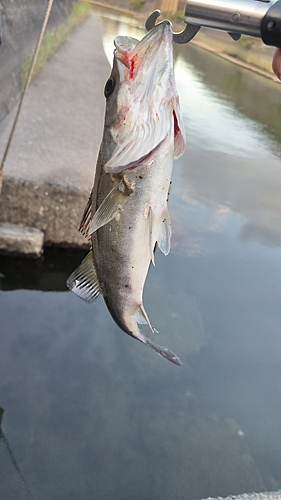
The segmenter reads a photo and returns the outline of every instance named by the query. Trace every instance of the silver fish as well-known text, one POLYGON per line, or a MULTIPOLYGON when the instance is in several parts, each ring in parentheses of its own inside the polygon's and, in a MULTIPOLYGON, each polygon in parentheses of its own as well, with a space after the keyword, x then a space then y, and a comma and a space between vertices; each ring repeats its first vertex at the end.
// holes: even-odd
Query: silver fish
POLYGON ((171 225, 167 206, 173 163, 173 159, 182 155, 185 147, 184 128, 173 71, 173 45, 172 30, 169 21, 163 21, 154 27, 141 41, 125 36, 117 36, 114 41, 115 48, 112 73, 105 86, 106 108, 103 138, 97 162, 94 185, 82 219, 80 231, 91 239, 91 250, 78 268, 72 273, 67 282, 68 287, 80 297, 90 303, 94 302, 102 295, 111 314, 118 326, 128 334, 146 344, 160 355, 176 364, 180 364, 179 358, 171 351, 155 344, 139 330, 138 323, 147 323, 152 332, 156 331, 152 326, 143 306, 142 294, 150 263, 154 263, 154 251, 156 243, 165 256, 170 250, 171 225))

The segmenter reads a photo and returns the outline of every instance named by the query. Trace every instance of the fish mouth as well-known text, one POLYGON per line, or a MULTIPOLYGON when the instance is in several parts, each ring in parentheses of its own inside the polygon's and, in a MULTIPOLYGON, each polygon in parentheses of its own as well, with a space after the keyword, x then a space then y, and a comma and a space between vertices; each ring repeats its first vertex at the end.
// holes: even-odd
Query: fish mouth
POLYGON ((131 80, 135 78, 139 69, 145 65, 144 58, 148 58, 151 60, 157 59, 157 52, 160 59, 161 53, 166 46, 172 52, 173 39, 172 26, 169 20, 163 20, 145 35, 143 39, 139 41, 133 38, 124 36, 117 36, 114 41, 115 49, 114 53, 117 60, 121 62, 124 67, 118 66, 120 81, 131 80))
POLYGON ((136 45, 141 46, 151 42, 153 38, 155 43, 158 38, 161 42, 162 37, 166 34, 172 39, 172 26, 169 20, 164 20, 154 26, 140 41, 134 38, 126 36, 118 35, 114 40, 114 44, 117 50, 121 52, 124 51, 129 51, 133 49, 136 45))
POLYGON ((119 36, 114 40, 116 68, 119 73, 120 81, 116 98, 117 111, 116 118, 110 127, 111 138, 116 145, 111 156, 104 166, 104 171, 108 173, 117 173, 138 165, 145 160, 151 159, 151 154, 156 151, 159 145, 167 144, 166 138, 170 144, 174 138, 175 158, 183 153, 185 145, 185 138, 184 127, 179 105, 173 70, 173 34, 171 24, 168 20, 164 20, 147 33, 141 41, 129 37, 119 36))

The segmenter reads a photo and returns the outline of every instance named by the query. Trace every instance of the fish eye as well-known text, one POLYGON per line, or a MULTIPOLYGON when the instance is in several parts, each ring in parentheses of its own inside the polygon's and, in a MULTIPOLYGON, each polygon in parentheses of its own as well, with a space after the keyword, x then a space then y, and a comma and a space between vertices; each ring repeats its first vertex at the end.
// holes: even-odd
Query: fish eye
POLYGON ((114 90, 115 86, 115 79, 111 76, 107 81, 104 90, 104 94, 107 99, 110 95, 111 95, 114 90))

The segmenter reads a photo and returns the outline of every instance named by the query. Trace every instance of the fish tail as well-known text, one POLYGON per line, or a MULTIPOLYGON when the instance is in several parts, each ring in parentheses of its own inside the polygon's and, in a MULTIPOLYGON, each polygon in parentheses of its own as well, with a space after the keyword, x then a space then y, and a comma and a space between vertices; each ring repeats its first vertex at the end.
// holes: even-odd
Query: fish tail
POLYGON ((168 349, 166 347, 160 346, 151 341, 149 338, 144 336, 139 332, 139 334, 137 337, 140 341, 149 347, 159 355, 177 365, 181 365, 181 361, 178 356, 168 349))
POLYGON ((142 334, 138 327, 137 323, 143 324, 147 324, 152 332, 158 333, 156 329, 152 326, 150 322, 147 314, 142 304, 141 303, 138 310, 132 318, 133 322, 132 328, 133 336, 143 343, 149 347, 162 357, 174 363, 174 364, 181 365, 181 361, 180 361, 179 357, 170 350, 164 347, 158 345, 153 342, 147 337, 142 334))

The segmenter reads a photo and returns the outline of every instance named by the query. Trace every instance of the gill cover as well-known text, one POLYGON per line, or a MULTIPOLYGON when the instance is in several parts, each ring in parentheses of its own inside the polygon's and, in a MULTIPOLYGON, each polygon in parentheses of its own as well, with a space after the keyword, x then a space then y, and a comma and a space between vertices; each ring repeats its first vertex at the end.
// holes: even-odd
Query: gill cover
POLYGON ((156 25, 140 42, 133 38, 120 36, 115 38, 114 65, 113 72, 118 71, 118 85, 110 99, 116 99, 115 116, 107 125, 115 146, 112 154, 104 166, 105 173, 116 173, 139 164, 143 161, 151 161, 151 154, 164 139, 169 136, 174 143, 174 157, 177 158, 183 154, 185 146, 185 138, 184 127, 175 82, 173 66, 173 40, 171 26, 168 20, 156 25))

